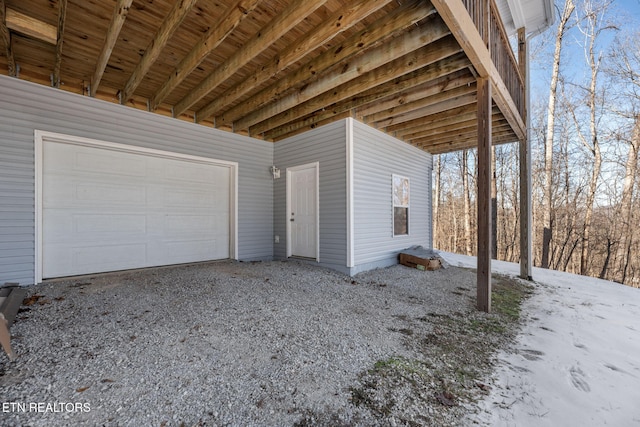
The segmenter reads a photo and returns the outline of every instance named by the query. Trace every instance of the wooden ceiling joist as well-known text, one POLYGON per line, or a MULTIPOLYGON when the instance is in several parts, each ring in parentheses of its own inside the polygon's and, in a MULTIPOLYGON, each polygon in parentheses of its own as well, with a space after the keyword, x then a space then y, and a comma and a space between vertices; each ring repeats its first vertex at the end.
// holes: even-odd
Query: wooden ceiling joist
POLYGON ((333 116, 354 110, 356 111, 348 115, 362 121, 365 114, 381 111, 378 106, 387 106, 381 109, 391 108, 391 104, 398 105, 410 101, 415 97, 420 98, 428 96, 430 90, 446 89, 450 81, 456 81, 464 75, 469 75, 469 79, 475 80, 465 71, 469 64, 467 59, 459 53, 420 69, 403 75, 388 82, 359 93, 343 101, 338 102, 320 110, 315 111, 303 119, 288 123, 264 134, 266 139, 278 140, 300 129, 310 130, 324 123, 333 116), (427 84, 428 88, 422 87, 427 84))
POLYGON ((348 98, 358 92, 366 90, 389 81, 406 73, 426 66, 455 52, 458 48, 454 39, 442 39, 449 34, 445 24, 436 17, 432 17, 428 25, 423 25, 392 40, 387 44, 373 49, 344 64, 343 68, 336 68, 315 81, 279 100, 256 111, 234 123, 237 129, 249 129, 251 134, 256 135, 300 117, 313 111, 331 104, 327 97, 338 101, 348 98), (340 85, 356 79, 355 86, 347 93, 340 85), (435 47, 437 39, 440 43, 435 47))
POLYGON ((444 99, 437 103, 402 114, 396 115, 371 124, 379 128, 386 128, 392 125, 397 125, 431 115, 444 110, 450 110, 455 108, 473 104, 476 102, 477 98, 475 90, 468 90, 468 88, 460 88, 454 90, 466 89, 464 94, 451 98, 444 99))
MULTIPOLYGON (((517 64, 503 33, 487 48, 465 6, 471 0, 217 0, 213 3, 195 0, 0 0, 0 72, 70 91, 89 95, 132 107, 272 141, 277 141, 346 117, 354 118, 426 151, 440 152, 473 147, 478 143, 477 109, 477 78, 489 80, 494 104, 490 113, 495 143, 517 140, 524 132, 521 108, 523 92, 517 64), (491 57, 497 57, 498 70, 510 80, 503 82, 491 57)), ((490 17, 496 17, 495 3, 485 2, 492 9, 490 17)))
POLYGON ((198 65, 214 50, 220 46, 231 32, 255 9, 261 0, 239 0, 229 7, 226 11, 217 21, 212 24, 207 32, 183 59, 170 75, 150 101, 150 106, 151 110, 156 110, 160 104, 175 88, 179 86, 198 65))
MULTIPOLYGON (((475 136, 475 131, 477 131, 477 118, 454 125, 456 126, 441 128, 438 132, 433 135, 418 138, 406 139, 413 144, 422 147, 435 145, 443 141, 455 141, 467 136, 475 136)), ((495 127, 494 132, 497 131, 502 130, 502 126, 505 124, 504 120, 495 116, 492 120, 492 126, 495 127)))
POLYGON ((57 27, 34 18, 11 8, 5 8, 5 17, 6 25, 8 29, 35 39, 40 40, 52 45, 55 45, 57 40, 57 27))
POLYGON ((9 76, 15 77, 17 72, 12 46, 11 35, 9 30, 6 24, 6 6, 4 0, 0 0, 0 37, 5 47, 6 56, 7 60, 7 71, 9 76))
POLYGON ((427 97, 395 107, 365 116, 364 117, 364 122, 373 124, 378 127, 385 127, 392 124, 401 123, 433 114, 432 111, 438 112, 441 104, 453 100, 457 101, 454 105, 458 106, 463 105, 467 105, 466 99, 470 100, 469 104, 475 100, 476 86, 474 82, 437 93, 427 97))
MULTIPOLYGON (((475 78, 467 71, 466 66, 467 63, 463 55, 458 61, 451 56, 441 60, 422 69, 423 71, 430 70, 429 77, 425 83, 411 87, 407 90, 399 90, 389 97, 372 102, 362 106, 357 109, 357 116, 363 119, 368 116, 385 111, 393 113, 396 109, 406 105, 437 94, 446 91, 470 84, 475 83, 475 78), (457 63, 460 68, 452 72, 449 66, 457 63)), ((459 53, 453 56, 460 56, 462 54, 459 53)))
POLYGON ((67 4, 67 0, 59 0, 58 7, 58 16, 57 37, 56 48, 55 61, 52 79, 52 85, 57 88, 61 87, 60 86, 60 69, 62 61, 62 51, 64 40, 64 33, 66 16, 67 4))
POLYGON ((386 127, 386 131, 392 133, 399 138, 404 139, 405 135, 416 132, 419 132, 437 125, 444 120, 454 117, 458 117, 472 113, 473 115, 477 112, 475 104, 470 104, 448 110, 444 110, 434 114, 410 121, 386 127))
MULTIPOLYGON (((326 124, 329 124, 337 120, 353 117, 352 113, 349 111, 345 111, 334 115, 330 118, 320 121, 316 123, 310 127, 311 129, 322 126, 326 124)), ((304 128, 293 128, 287 133, 277 134, 279 135, 272 138, 274 142, 294 136, 305 132, 310 129, 304 128)))
POLYGON ((257 93, 228 111, 216 117, 216 122, 220 125, 236 125, 235 121, 279 98, 284 94, 288 93, 320 76, 324 72, 356 55, 366 51, 372 47, 377 45, 397 32, 427 18, 436 11, 428 2, 414 0, 395 9, 390 13, 354 35, 334 48, 323 53, 273 84, 257 93))
MULTIPOLYGON (((435 148, 441 145, 453 146, 458 142, 477 138, 477 130, 472 127, 452 132, 449 132, 438 137, 423 141, 419 142, 415 141, 419 146, 424 147, 435 148)), ((502 136, 513 135, 513 132, 509 128, 509 123, 503 123, 492 130, 492 136, 497 137, 502 136)))
POLYGON ((324 44, 350 28, 366 17, 388 4, 391 0, 359 0, 339 10, 319 25, 303 39, 288 48, 271 59, 267 65, 254 73, 248 78, 230 89, 197 112, 198 119, 202 120, 218 114, 226 107, 236 101, 256 87, 259 87, 270 79, 324 44))
POLYGON ((279 14, 265 27, 256 34, 234 54, 218 67, 179 102, 174 107, 175 114, 180 115, 234 74, 243 66, 248 63, 291 29, 324 4, 328 0, 318 0, 314 1, 304 0, 294 0, 283 12, 279 14))
POLYGON ((95 97, 106 67, 128 13, 133 0, 118 0, 112 16, 101 52, 98 57, 94 73, 91 80, 90 93, 91 97, 95 97))
POLYGON ((119 101, 124 104, 134 92, 155 61, 159 56, 173 34, 182 23, 197 1, 198 0, 178 0, 159 28, 124 87, 119 101))

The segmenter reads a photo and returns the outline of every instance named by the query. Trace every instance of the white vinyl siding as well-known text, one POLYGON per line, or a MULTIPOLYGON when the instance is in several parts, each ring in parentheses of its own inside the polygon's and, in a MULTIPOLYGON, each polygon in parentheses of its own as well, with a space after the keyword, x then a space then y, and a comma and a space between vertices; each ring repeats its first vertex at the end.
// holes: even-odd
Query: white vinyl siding
POLYGON ((415 245, 430 247, 432 162, 431 155, 353 119, 353 161, 354 245, 354 273, 379 266, 391 265, 397 262, 397 256, 400 251, 415 245), (409 235, 393 236, 392 175, 407 177, 410 183, 409 235))
MULTIPOLYGON (((347 251, 346 222, 347 214, 346 191, 346 138, 345 121, 342 120, 275 143, 274 164, 284 172, 286 168, 319 162, 319 223, 320 231, 319 254, 320 264, 346 273, 347 251)), ((286 211, 286 180, 283 173, 281 178, 274 180, 274 234, 279 236, 281 243, 274 243, 274 256, 280 259, 286 258, 286 222, 288 218, 286 211)))

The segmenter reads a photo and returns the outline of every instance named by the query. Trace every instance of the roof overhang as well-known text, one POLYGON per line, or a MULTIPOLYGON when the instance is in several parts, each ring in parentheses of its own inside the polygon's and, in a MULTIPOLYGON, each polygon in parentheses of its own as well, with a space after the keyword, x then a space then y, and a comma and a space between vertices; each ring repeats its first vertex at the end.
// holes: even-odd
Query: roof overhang
POLYGON ((519 28, 525 27, 527 34, 537 34, 545 30, 552 25, 555 19, 555 10, 553 0, 496 0, 496 4, 501 14, 506 32, 510 35, 515 34, 519 28))

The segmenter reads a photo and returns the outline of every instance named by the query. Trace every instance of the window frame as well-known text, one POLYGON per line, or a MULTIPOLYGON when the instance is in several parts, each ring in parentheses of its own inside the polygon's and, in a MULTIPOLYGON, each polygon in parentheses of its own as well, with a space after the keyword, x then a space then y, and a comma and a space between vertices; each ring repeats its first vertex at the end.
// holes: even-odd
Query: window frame
POLYGON ((392 190, 392 233, 393 237, 410 236, 410 186, 410 178, 404 175, 392 174, 391 184, 392 190), (406 223, 404 224, 406 231, 405 233, 396 233, 396 208, 402 208, 406 209, 406 223), (396 196, 397 194, 396 189, 398 185, 402 185, 402 193, 401 198, 407 201, 401 200, 396 196))

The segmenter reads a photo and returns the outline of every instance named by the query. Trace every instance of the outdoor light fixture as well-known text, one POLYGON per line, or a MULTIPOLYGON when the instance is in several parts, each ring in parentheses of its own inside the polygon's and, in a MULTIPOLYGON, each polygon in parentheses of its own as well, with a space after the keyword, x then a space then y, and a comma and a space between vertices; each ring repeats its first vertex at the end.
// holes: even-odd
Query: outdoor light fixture
POLYGON ((280 169, 278 168, 274 165, 275 166, 271 166, 270 169, 271 172, 274 180, 280 178, 280 169))

